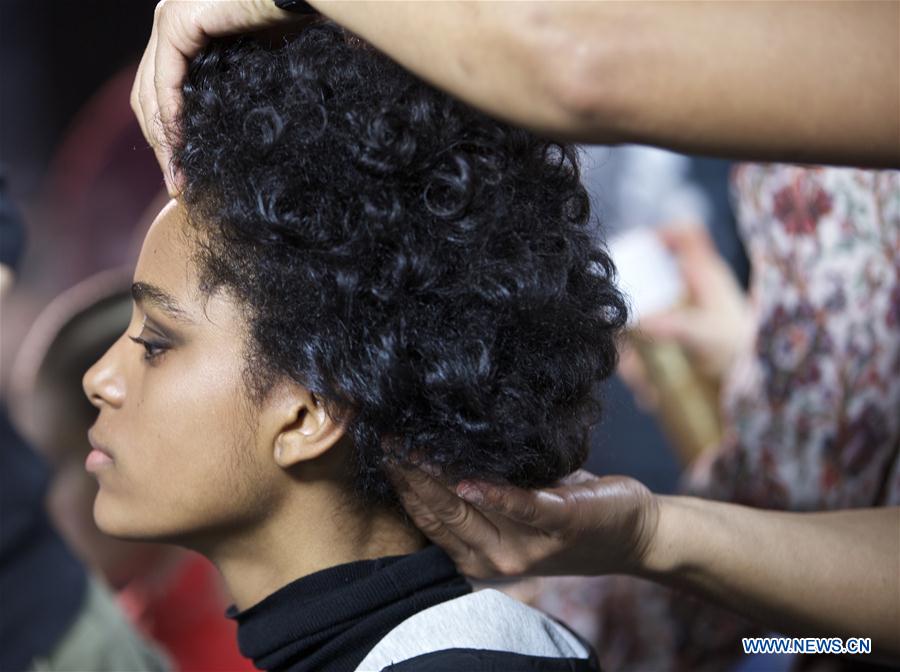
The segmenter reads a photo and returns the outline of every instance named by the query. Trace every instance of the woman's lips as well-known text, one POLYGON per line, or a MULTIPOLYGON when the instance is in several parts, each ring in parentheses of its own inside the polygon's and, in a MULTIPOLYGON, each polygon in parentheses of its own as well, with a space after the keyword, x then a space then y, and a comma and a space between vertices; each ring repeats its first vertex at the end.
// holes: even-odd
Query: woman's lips
POLYGON ((101 451, 94 449, 88 455, 85 462, 85 467, 88 472, 93 472, 113 464, 113 461, 111 457, 101 451))
POLYGON ((108 466, 112 465, 114 461, 112 457, 106 449, 96 441, 91 432, 88 432, 88 438, 92 449, 85 461, 85 469, 89 472, 93 472, 108 466))

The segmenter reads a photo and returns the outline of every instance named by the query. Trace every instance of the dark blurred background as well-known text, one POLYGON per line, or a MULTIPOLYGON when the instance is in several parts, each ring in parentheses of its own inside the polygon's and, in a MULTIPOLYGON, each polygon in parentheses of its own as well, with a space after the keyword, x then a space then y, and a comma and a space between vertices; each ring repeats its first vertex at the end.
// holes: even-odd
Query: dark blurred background
POLYGON ((155 3, 151 0, 85 0, 81 2, 66 0, 3 0, 0 7, 0 140, 3 161, 12 169, 14 193, 19 196, 34 196, 39 189, 57 147, 76 115, 92 94, 121 69, 136 64, 149 37, 155 3))
POLYGON ((5 388, 14 352, 37 313, 57 294, 97 271, 127 263, 139 219, 162 185, 152 154, 130 112, 128 96, 136 67, 150 33, 155 3, 149 0, 87 0, 83 2, 4 0, 0 4, 0 164, 6 175, 10 196, 24 213, 29 239, 16 288, 3 312, 13 319, 2 319, 0 370, 5 388))

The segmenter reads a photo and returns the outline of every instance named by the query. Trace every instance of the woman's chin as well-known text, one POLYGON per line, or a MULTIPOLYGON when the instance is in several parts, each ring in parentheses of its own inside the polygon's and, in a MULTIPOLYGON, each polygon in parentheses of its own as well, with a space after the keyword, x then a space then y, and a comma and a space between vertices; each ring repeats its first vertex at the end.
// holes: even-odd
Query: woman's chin
POLYGON ((161 539, 159 532, 140 525, 137 517, 129 513, 128 509, 111 501, 101 489, 94 502, 93 513, 94 521, 100 531, 109 536, 128 541, 157 541, 161 539))
POLYGON ((205 537, 198 532, 198 527, 186 521, 170 520, 166 527, 159 524, 164 521, 159 510, 137 511, 128 507, 122 502, 106 493, 101 489, 94 502, 93 511, 93 518, 97 527, 103 534, 120 540, 127 541, 165 544, 178 546, 194 550, 200 539, 205 537))

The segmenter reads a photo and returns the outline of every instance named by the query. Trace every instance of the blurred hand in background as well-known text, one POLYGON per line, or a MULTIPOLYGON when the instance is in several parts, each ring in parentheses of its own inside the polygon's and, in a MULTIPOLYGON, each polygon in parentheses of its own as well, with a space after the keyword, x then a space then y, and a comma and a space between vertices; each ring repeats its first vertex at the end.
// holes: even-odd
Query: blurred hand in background
POLYGON ((688 293, 687 304, 667 312, 646 317, 640 322, 640 330, 645 336, 658 340, 673 340, 683 347, 699 369, 711 379, 722 380, 740 353, 748 344, 753 335, 754 321, 749 301, 730 269, 717 251, 705 227, 694 225, 664 227, 658 232, 663 242, 676 258, 688 293))
MULTIPOLYGON (((719 383, 727 374, 741 352, 750 345, 754 332, 754 318, 750 302, 728 266, 716 249, 706 227, 696 224, 677 224, 660 228, 657 233, 676 259, 687 293, 685 302, 671 310, 643 317, 637 327, 636 336, 658 343, 673 342, 682 348, 697 371, 714 383, 719 383)), ((658 395, 641 359, 627 343, 622 349, 618 371, 641 405, 649 410, 656 410, 658 395)))

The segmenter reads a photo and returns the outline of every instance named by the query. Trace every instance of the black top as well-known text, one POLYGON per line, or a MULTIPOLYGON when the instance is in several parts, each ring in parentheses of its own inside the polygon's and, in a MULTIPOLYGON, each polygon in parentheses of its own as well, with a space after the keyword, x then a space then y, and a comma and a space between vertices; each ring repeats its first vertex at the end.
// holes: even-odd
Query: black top
POLYGON ((324 570, 294 581, 245 611, 238 613, 233 605, 226 614, 238 622, 238 642, 241 653, 252 659, 257 667, 264 670, 299 672, 341 672, 354 670, 367 654, 389 631, 414 614, 435 605, 471 592, 471 588, 447 555, 436 546, 430 546, 418 553, 349 563, 324 570))

